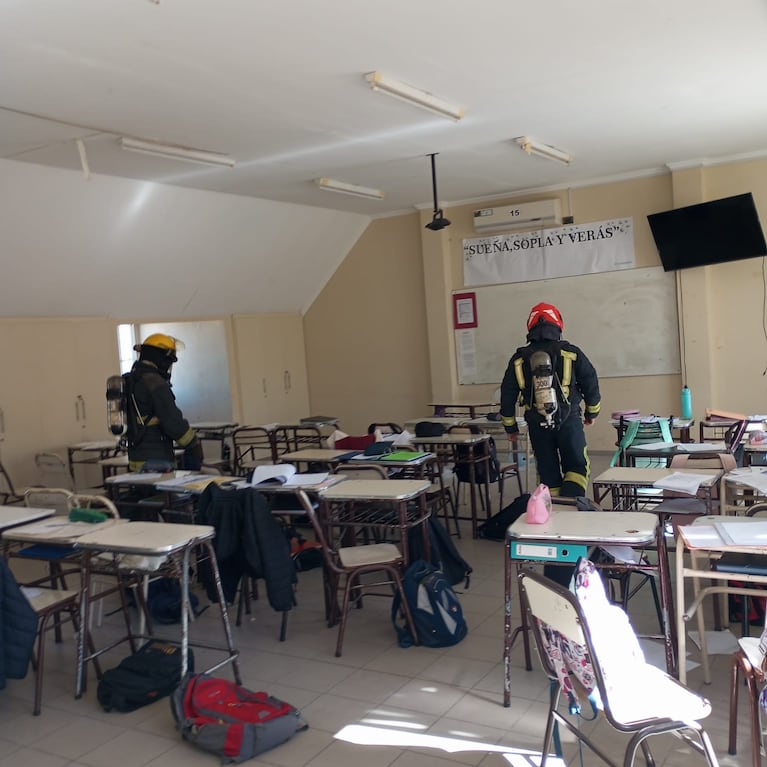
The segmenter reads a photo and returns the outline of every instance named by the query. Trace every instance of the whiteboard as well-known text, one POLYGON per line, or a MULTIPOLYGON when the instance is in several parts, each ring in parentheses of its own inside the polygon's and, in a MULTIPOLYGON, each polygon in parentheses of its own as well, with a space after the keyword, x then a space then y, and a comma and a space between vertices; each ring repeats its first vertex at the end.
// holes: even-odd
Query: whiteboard
POLYGON ((564 324, 563 338, 580 347, 593 363, 600 377, 615 377, 672 374, 680 372, 680 361, 675 276, 658 266, 530 282, 498 285, 476 288, 477 324, 476 329, 455 331, 459 384, 484 384, 501 382, 510 358, 518 347, 526 343, 526 322, 530 309, 539 302, 553 303, 562 312, 564 324))

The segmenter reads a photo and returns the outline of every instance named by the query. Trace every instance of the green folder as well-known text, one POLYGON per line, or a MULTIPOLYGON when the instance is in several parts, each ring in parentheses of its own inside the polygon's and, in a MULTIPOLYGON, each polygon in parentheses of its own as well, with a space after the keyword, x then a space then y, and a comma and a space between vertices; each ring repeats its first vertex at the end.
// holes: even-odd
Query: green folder
POLYGON ((429 453, 422 452, 401 450, 390 453, 380 457, 380 460, 385 461, 412 461, 427 455, 429 453))

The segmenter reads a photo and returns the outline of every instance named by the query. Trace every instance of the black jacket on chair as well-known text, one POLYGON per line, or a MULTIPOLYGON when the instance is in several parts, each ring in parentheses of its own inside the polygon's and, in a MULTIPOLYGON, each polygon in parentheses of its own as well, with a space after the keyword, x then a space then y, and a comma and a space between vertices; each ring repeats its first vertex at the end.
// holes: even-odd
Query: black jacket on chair
MULTIPOLYGON (((271 513, 268 503, 262 494, 251 488, 227 489, 211 483, 201 495, 199 503, 199 523, 213 526, 216 530, 214 545, 225 598, 230 603, 234 601, 239 581, 243 577, 261 578, 265 581, 270 606, 277 611, 289 611, 294 603, 293 587, 297 580, 295 565, 290 556, 289 543, 282 529, 271 513)), ((215 600, 216 596, 209 569, 203 567, 204 580, 209 598, 215 600)))
POLYGON ((0 689, 5 688, 7 679, 20 679, 25 677, 33 650, 37 627, 37 615, 21 591, 12 573, 5 560, 0 557, 0 689))

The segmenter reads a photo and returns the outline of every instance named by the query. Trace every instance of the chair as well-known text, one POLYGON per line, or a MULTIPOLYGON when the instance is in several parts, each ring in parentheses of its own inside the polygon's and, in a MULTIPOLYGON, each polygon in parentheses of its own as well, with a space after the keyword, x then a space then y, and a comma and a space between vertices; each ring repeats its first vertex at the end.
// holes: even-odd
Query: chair
POLYGON ((506 478, 516 477, 518 485, 519 495, 523 494, 522 484, 518 461, 514 460, 500 464, 498 474, 500 508, 504 509, 504 490, 506 478))
POLYGON ((248 472, 257 465, 264 463, 273 463, 275 459, 271 434, 266 428, 255 426, 243 426, 235 429, 232 436, 233 446, 233 473, 238 476, 246 476, 248 472))
POLYGON ((373 434, 378 430, 383 436, 403 433, 402 427, 395 423, 391 422, 373 422, 368 426, 367 431, 368 434, 373 434))
MULTIPOLYGON (((340 464, 335 467, 334 474, 343 475, 348 479, 385 480, 389 479, 389 475, 385 467, 378 464, 357 463, 353 464, 340 464)), ((379 528, 372 527, 373 536, 376 542, 383 542, 389 529, 383 526, 379 528)), ((372 529, 368 527, 364 527, 361 531, 362 539, 367 544, 369 539, 368 532, 372 529)), ((368 502, 364 507, 369 511, 375 510, 376 506, 374 502, 368 502)), ((390 511, 388 507, 384 507, 380 513, 389 515, 390 511)))
POLYGON ((275 517, 265 496, 253 488, 227 488, 210 483, 199 497, 198 516, 200 524, 212 526, 217 531, 213 545, 217 560, 216 575, 210 561, 199 561, 198 577, 212 602, 218 600, 218 588, 216 581, 220 582, 226 602, 233 604, 239 593, 238 626, 241 621, 242 608, 248 613, 253 579, 264 579, 269 603, 274 611, 281 613, 280 641, 285 641, 287 628, 288 613, 296 604, 295 589, 297 582, 296 567, 290 555, 290 548, 282 526, 275 517))
MULTIPOLYGON (((80 572, 80 555, 72 546, 66 545, 32 544, 10 554, 11 556, 48 563, 48 575, 42 581, 49 581, 52 588, 63 593, 67 591, 66 576, 80 572)), ((54 508, 59 516, 67 515, 75 508, 87 508, 102 511, 110 517, 119 518, 118 512, 113 502, 103 496, 76 494, 65 488, 31 488, 25 492, 25 504, 29 507, 54 508)), ((97 598, 106 596, 118 589, 110 582, 106 584, 104 575, 115 575, 111 572, 98 572, 98 568, 94 568, 95 575, 93 584, 99 583, 99 589, 91 596, 98 601, 97 625, 101 625, 101 614, 102 602, 97 598)), ((62 641, 58 619, 55 626, 57 641, 62 641)))
POLYGON ((17 492, 7 471, 0 460, 0 504, 5 505, 12 505, 24 502, 24 492, 17 492))
MULTIPOLYGON (((630 447, 634 445, 661 441, 672 443, 672 418, 666 419, 654 417, 646 419, 627 419, 621 416, 617 428, 617 449, 611 459, 610 466, 620 465, 624 466, 628 465, 625 452, 630 447)), ((644 458, 635 460, 635 467, 657 467, 659 459, 651 458, 644 458)))
MULTIPOLYGON (((28 659, 35 671, 35 689, 33 707, 33 715, 40 715, 42 697, 46 634, 50 628, 59 628, 61 612, 66 612, 73 625, 75 632, 79 631, 79 591, 40 587, 36 582, 30 587, 19 586, 6 560, 0 557, 0 581, 2 585, 3 643, 12 643, 12 652, 3 658, 2 680, 8 675, 13 678, 22 678, 26 673, 28 659), (55 619, 55 625, 50 624, 51 617, 55 619)), ((57 642, 61 641, 60 631, 57 631, 57 642)))
POLYGON ((545 767, 553 740, 558 741, 558 725, 565 727, 575 739, 612 767, 622 763, 626 767, 634 763, 637 751, 641 749, 648 766, 655 765, 647 739, 656 734, 673 733, 704 756, 709 766, 716 767, 718 763, 711 741, 699 721, 712 712, 709 702, 657 668, 645 662, 635 635, 622 609, 608 604, 601 580, 591 562, 581 559, 576 577, 576 589, 581 586, 579 598, 543 576, 524 570, 518 575, 522 606, 535 639, 541 664, 550 681, 549 707, 542 751, 541 767, 545 767), (572 706, 578 707, 577 686, 591 693, 592 703, 614 729, 630 736, 621 762, 611 759, 591 736, 557 710, 562 691, 567 693, 572 706))
POLYGON ((323 438, 319 427, 303 425, 291 425, 281 424, 275 428, 273 433, 274 457, 275 463, 280 455, 306 448, 323 448, 323 438))
POLYGON ((100 495, 77 493, 73 493, 68 502, 69 510, 78 508, 98 510, 115 519, 119 519, 120 515, 118 510, 114 503, 107 497, 100 495))
MULTIPOLYGON (((67 613, 76 633, 80 631, 79 616, 79 591, 35 586, 25 591, 28 600, 38 619, 36 634, 36 648, 32 660, 32 665, 35 672, 35 689, 33 709, 33 715, 39 715, 41 711, 45 649, 45 640, 47 632, 52 629, 59 630, 62 613, 67 613), (54 619, 53 625, 50 619, 54 619)), ((61 641, 60 636, 57 641, 61 641)))
POLYGON ((736 756, 737 750, 738 692, 741 674, 748 690, 749 700, 749 722, 751 733, 752 767, 762 767, 761 753, 763 746, 763 741, 759 699, 761 690, 765 683, 764 654, 759 648, 759 638, 743 637, 738 640, 739 649, 732 654, 730 686, 728 742, 728 754, 736 756))
POLYGON ((36 453, 34 458, 40 477, 41 484, 46 487, 64 488, 74 492, 74 480, 68 465, 61 456, 55 453, 47 452, 36 453))
POLYGON ((349 479, 389 479, 388 474, 384 466, 376 464, 361 463, 352 465, 344 464, 340 464, 335 467, 335 474, 343 475, 349 479))
MULTIPOLYGON (((696 497, 671 491, 663 491, 663 499, 654 509, 657 514, 661 512, 667 517, 675 529, 677 524, 689 524, 691 517, 709 514, 703 495, 696 497)), ((688 469, 712 469, 726 473, 737 467, 734 456, 730 453, 719 453, 712 457, 698 456, 691 454, 678 454, 673 456, 670 462, 669 468, 681 470, 688 469)), ((719 501, 719 487, 712 489, 712 501, 719 501)))
MULTIPOLYGON (((484 485, 486 480, 490 484, 498 481, 500 493, 501 487, 500 465, 497 458, 494 439, 490 437, 486 442, 471 446, 457 446, 456 455, 459 459, 462 455, 467 459, 471 459, 475 461, 484 456, 489 456, 489 462, 476 463, 475 468, 474 482, 478 485, 484 485)), ((453 470, 453 475, 456 485, 455 492, 456 504, 460 496, 461 485, 470 483, 471 477, 469 465, 457 463, 453 470)), ((456 425, 448 428, 447 433, 452 434, 482 434, 482 430, 477 425, 456 425)), ((485 500, 484 493, 479 492, 480 504, 489 516, 489 509, 485 509, 485 500)))
MULTIPOLYGON (((11 556, 48 563, 48 576, 44 579, 48 581, 53 589, 67 590, 66 576, 80 571, 79 556, 71 546, 59 546, 43 544, 31 544, 11 553, 5 546, 6 556, 11 556), (64 564, 68 565, 68 570, 64 569, 64 564)), ((70 508, 70 501, 74 494, 66 488, 30 488, 23 494, 26 507, 49 508, 55 509, 56 515, 64 516, 69 514, 70 508)), ((57 629, 57 641, 61 641, 60 633, 57 629)))
MULTIPOLYGON (((746 573, 762 575, 767 575, 767 556, 757 554, 735 553, 726 553, 712 563, 712 568, 718 572, 728 572, 733 574, 733 580, 737 580, 739 575, 746 573)), ((741 617, 741 637, 749 637, 750 617, 749 601, 754 595, 742 594, 741 617)), ((746 516, 767 516, 767 501, 750 505, 746 511, 746 516)), ((759 591, 759 586, 754 584, 754 591, 759 591)), ((718 606, 718 596, 715 596, 715 605, 718 606)), ((715 616, 718 620, 718 609, 715 616)))
POLYGON ((24 501, 26 506, 32 508, 53 508, 57 516, 67 515, 70 509, 69 500, 74 494, 71 489, 52 487, 42 487, 38 488, 30 488, 24 492, 24 501))
POLYGON ((362 595, 382 595, 377 589, 388 585, 390 589, 384 596, 391 598, 393 593, 399 593, 406 622, 412 636, 417 636, 410 611, 407 604, 402 584, 404 569, 404 558, 397 546, 390 543, 379 543, 335 548, 329 542, 324 529, 310 500, 301 489, 296 494, 312 525, 317 541, 321 544, 325 567, 325 591, 330 627, 338 620, 339 626, 335 655, 341 657, 347 621, 352 601, 360 607, 362 595), (375 581, 363 580, 363 576, 375 573, 379 574, 375 581), (337 600, 339 591, 343 593, 342 603, 339 611, 337 600))

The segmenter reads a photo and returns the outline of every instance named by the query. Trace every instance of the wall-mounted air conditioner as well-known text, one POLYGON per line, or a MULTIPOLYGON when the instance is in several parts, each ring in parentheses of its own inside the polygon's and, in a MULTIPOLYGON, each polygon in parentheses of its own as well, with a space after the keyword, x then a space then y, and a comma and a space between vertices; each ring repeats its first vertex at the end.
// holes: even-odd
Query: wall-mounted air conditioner
POLYGON ((474 227, 477 232, 504 231, 519 229, 532 229, 560 225, 562 221, 560 199, 548 199, 538 201, 500 207, 479 209, 474 211, 474 227))

